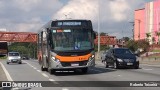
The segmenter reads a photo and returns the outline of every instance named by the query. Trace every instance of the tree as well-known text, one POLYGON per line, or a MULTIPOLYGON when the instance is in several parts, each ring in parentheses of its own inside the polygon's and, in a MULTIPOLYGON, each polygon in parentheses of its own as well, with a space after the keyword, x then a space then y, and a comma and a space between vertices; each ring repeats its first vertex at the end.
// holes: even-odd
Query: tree
POLYGON ((37 53, 36 55, 37 47, 38 46, 33 43, 12 43, 12 44, 8 46, 8 50, 11 51, 16 51, 20 52, 21 55, 24 56, 22 55, 27 55, 32 58, 36 58, 37 53))
POLYGON ((131 39, 128 37, 123 37, 123 39, 126 43, 127 42, 131 39))
POLYGON ((131 40, 127 42, 126 47, 132 50, 133 51, 137 51, 138 49, 142 49, 143 51, 147 51, 149 47, 149 43, 145 40, 139 40, 137 41, 131 40))
POLYGON ((156 31, 158 32, 154 32, 156 33, 156 36, 158 36, 158 44, 160 44, 160 32, 156 31))
POLYGON ((109 35, 107 33, 103 32, 102 33, 101 31, 100 36, 104 36, 109 35))
POLYGON ((147 42, 150 42, 149 39, 151 37, 151 33, 146 33, 146 35, 147 39, 146 37, 147 42))
POLYGON ((153 38, 152 36, 152 40, 155 45, 155 41, 156 41, 154 36, 153 38))

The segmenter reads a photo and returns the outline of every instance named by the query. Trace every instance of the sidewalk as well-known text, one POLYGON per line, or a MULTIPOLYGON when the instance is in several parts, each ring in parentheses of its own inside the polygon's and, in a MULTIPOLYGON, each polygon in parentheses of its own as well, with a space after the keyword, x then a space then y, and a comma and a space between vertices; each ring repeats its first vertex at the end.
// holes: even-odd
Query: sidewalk
POLYGON ((160 58, 152 58, 144 57, 140 57, 139 62, 140 60, 140 64, 144 64, 155 65, 160 65, 160 58))

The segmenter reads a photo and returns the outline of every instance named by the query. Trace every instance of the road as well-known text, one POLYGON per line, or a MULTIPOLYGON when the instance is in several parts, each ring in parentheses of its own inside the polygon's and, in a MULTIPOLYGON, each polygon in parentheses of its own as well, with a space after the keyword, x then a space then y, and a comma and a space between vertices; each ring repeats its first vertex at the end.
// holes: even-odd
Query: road
MULTIPOLYGON (((11 64, 7 65, 5 61, 3 59, 1 62, 8 72, 11 80, 16 81, 55 81, 52 83, 57 84, 63 84, 58 82, 60 81, 83 81, 82 84, 85 81, 160 81, 160 66, 156 65, 158 66, 146 65, 147 64, 140 65, 140 69, 121 69, 105 68, 103 64, 99 61, 96 62, 96 67, 89 69, 88 73, 87 74, 83 74, 79 71, 75 72, 61 72, 55 75, 50 75, 48 72, 44 71, 45 72, 40 71, 40 66, 37 61, 38 60, 24 60, 23 59, 22 64, 11 64)), ((52 90, 50 89, 59 90, 117 90, 115 89, 122 90, 145 90, 160 90, 160 87, 69 87, 65 86, 67 87, 49 87, 35 88, 31 88, 31 90, 52 90)), ((64 85, 59 85, 62 86, 64 85)), ((63 82, 65 83, 67 82, 63 82)), ((26 90, 26 88, 24 89, 26 90)), ((97 83, 98 85, 98 82, 97 83)))

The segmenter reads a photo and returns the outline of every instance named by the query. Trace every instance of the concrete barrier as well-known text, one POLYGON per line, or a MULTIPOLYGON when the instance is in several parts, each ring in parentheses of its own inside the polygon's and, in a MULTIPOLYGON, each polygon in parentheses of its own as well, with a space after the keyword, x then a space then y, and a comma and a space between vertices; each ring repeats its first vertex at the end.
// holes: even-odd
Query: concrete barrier
POLYGON ((141 57, 139 58, 140 64, 155 64, 160 65, 160 58, 158 58, 154 57, 156 58, 152 57, 153 58, 147 57, 141 57))

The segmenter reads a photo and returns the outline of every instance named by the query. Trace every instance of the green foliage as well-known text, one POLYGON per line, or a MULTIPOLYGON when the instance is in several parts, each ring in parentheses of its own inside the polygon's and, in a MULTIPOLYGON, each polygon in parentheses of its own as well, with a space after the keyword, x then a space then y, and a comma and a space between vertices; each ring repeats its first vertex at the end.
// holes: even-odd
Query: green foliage
POLYGON ((32 58, 36 58, 36 51, 37 45, 33 43, 12 43, 12 44, 8 46, 9 51, 15 51, 20 52, 22 56, 25 55, 26 55, 32 58))
POLYGON ((137 42, 133 41, 135 40, 131 40, 127 42, 126 47, 133 51, 136 51, 138 49, 138 45, 137 42))
POLYGON ((132 50, 132 51, 136 51, 140 48, 144 50, 145 51, 147 51, 149 47, 149 43, 145 40, 139 40, 137 41, 131 40, 127 42, 126 47, 132 50))
POLYGON ((109 34, 103 32, 102 32, 101 31, 100 36, 105 36, 109 34))
POLYGON ((123 37, 122 39, 126 42, 127 42, 131 39, 128 37, 123 37))
POLYGON ((0 57, 0 59, 7 59, 7 56, 2 56, 4 57, 0 57))
MULTIPOLYGON (((105 45, 100 45, 100 51, 106 50, 109 49, 109 46, 105 45)), ((95 50, 97 53, 98 49, 98 45, 95 45, 95 50)))

